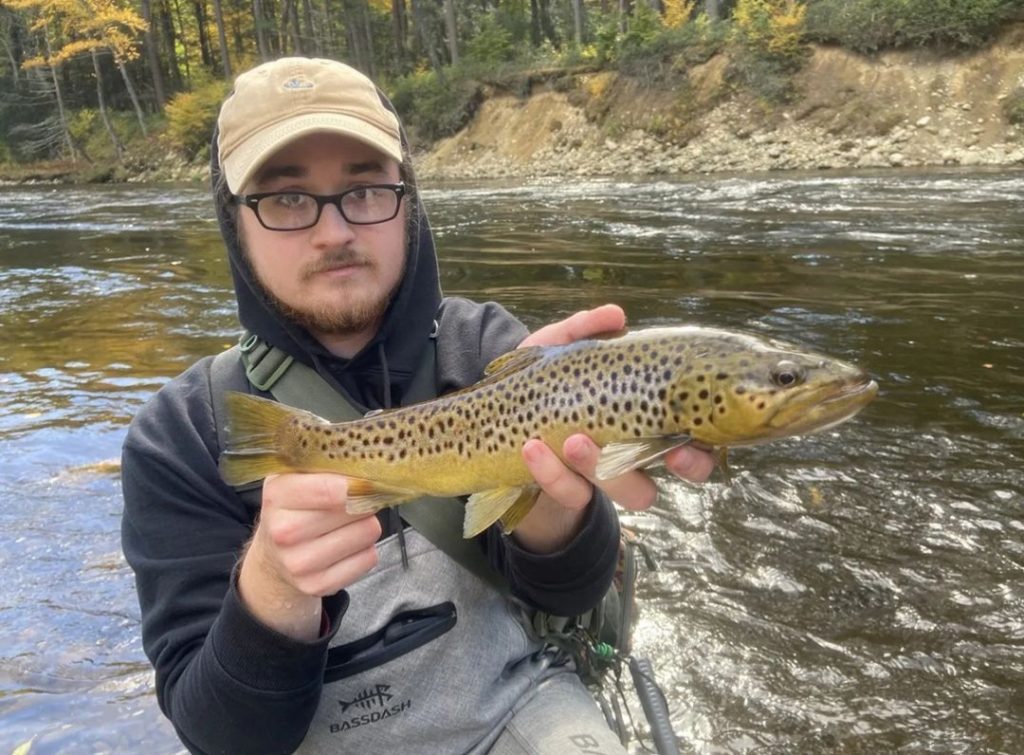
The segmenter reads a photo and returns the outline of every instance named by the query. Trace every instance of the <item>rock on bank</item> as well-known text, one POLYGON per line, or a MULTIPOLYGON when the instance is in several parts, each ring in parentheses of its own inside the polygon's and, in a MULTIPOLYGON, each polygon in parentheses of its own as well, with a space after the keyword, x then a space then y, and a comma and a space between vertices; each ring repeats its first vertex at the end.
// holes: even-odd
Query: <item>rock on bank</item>
POLYGON ((726 79, 728 61, 723 54, 683 71, 641 80, 612 72, 589 73, 535 83, 525 98, 490 90, 471 123, 462 132, 440 142, 417 159, 421 177, 444 179, 562 175, 605 175, 963 165, 1024 165, 1024 134, 1006 119, 1004 102, 1024 85, 1024 25, 1017 25, 986 50, 955 56, 940 56, 932 52, 894 52, 868 58, 838 48, 816 47, 795 81, 796 98, 786 106, 769 106, 748 93, 736 92, 726 79))

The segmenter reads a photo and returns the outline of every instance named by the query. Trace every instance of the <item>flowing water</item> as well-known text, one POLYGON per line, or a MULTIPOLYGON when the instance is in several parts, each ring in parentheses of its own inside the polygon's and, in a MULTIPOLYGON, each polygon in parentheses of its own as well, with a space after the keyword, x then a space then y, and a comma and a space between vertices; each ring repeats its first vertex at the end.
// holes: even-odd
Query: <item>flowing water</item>
MULTIPOLYGON (((458 185, 424 191, 441 252, 445 292, 500 301, 533 327, 606 300, 623 304, 633 326, 685 322, 739 328, 783 338, 862 364, 881 382, 881 396, 854 420, 826 434, 733 452, 731 478, 697 486, 662 478, 663 495, 651 513, 623 515, 643 535, 660 568, 643 577, 636 653, 652 657, 682 750, 702 753, 1023 752, 1024 724, 1024 173, 951 171, 720 177, 671 181, 588 181, 458 185)), ((232 344, 236 331, 230 282, 207 195, 202 186, 7 187, 0 193, 0 754, 31 740, 33 753, 182 751, 157 709, 149 667, 142 653, 132 577, 119 550, 120 493, 114 461, 131 415, 160 385, 200 356, 232 344)))

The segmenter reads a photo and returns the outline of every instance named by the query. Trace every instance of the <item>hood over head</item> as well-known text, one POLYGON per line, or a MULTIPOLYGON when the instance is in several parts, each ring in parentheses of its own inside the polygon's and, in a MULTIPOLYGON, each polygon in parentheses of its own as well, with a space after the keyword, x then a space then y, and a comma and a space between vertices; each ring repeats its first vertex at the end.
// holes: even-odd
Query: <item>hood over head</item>
POLYGON ((392 104, 362 73, 335 61, 304 58, 286 58, 259 66, 237 77, 233 93, 225 100, 211 147, 211 178, 218 221, 227 248, 241 323, 247 330, 313 368, 363 408, 387 407, 399 402, 431 338, 442 297, 435 248, 427 217, 418 195, 406 137, 392 104), (406 271, 375 338, 351 360, 333 356, 305 329, 286 319, 266 297, 242 253, 235 218, 238 208, 231 201, 267 157, 297 138, 319 131, 338 133, 360 140, 400 161, 402 177, 408 186, 406 271))

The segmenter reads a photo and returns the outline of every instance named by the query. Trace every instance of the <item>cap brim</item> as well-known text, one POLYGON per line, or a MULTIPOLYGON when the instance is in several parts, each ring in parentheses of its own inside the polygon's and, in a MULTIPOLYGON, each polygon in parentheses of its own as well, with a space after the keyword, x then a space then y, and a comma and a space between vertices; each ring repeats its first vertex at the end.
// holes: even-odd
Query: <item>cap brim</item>
POLYGON ((232 193, 238 193, 249 181, 261 165, 273 154, 288 144, 306 135, 321 132, 334 133, 354 138, 380 151, 400 163, 403 159, 400 140, 395 136, 361 118, 342 114, 321 112, 313 114, 301 115, 276 124, 254 135, 221 161, 227 185, 232 193))

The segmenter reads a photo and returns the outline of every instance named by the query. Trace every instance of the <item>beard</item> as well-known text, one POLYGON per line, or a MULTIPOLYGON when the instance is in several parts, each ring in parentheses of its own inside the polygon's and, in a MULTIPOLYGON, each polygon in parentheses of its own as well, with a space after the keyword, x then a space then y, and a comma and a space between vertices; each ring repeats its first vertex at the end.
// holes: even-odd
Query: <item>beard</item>
MULTIPOLYGON (((250 259, 244 238, 239 233, 239 241, 242 255, 251 279, 266 302, 283 317, 292 323, 299 325, 311 334, 344 337, 360 334, 379 327, 404 278, 408 256, 408 244, 403 244, 405 252, 402 264, 403 270, 391 289, 380 296, 347 296, 340 291, 337 299, 327 304, 304 306, 295 306, 284 301, 274 294, 257 275, 250 259)), ((349 248, 328 254, 302 271, 302 278, 310 278, 325 271, 344 266, 375 264, 364 255, 349 248)))

